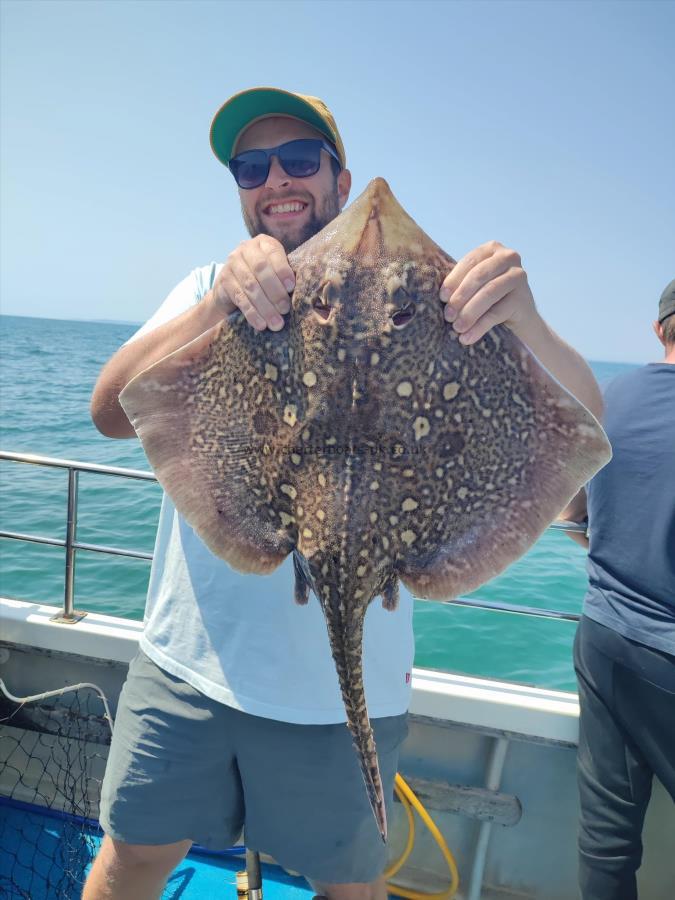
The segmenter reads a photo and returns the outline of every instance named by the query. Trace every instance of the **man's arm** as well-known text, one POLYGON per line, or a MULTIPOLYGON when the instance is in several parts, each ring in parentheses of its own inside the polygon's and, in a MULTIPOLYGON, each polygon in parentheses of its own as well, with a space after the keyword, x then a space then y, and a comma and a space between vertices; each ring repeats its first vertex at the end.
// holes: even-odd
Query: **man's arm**
POLYGON ((90 407, 92 419, 97 429, 107 437, 118 438, 135 437, 135 432, 119 402, 119 395, 132 378, 170 353, 186 344, 222 320, 227 313, 225 309, 215 304, 213 291, 209 291, 199 303, 187 311, 143 336, 120 348, 103 368, 93 391, 90 407))
POLYGON ((590 411, 597 419, 601 419, 603 407, 601 392, 590 367, 581 355, 558 336, 534 309, 533 314, 510 328, 534 354, 552 375, 590 411))
MULTIPOLYGON (((581 488, 577 495, 573 498, 565 509, 560 514, 557 521, 583 523, 587 524, 588 520, 587 505, 587 497, 585 488, 581 488)), ((589 546, 589 540, 586 534, 572 531, 567 531, 567 535, 587 550, 589 546)))
POLYGON ((126 438, 135 436, 135 432, 119 403, 119 394, 136 375, 205 332, 235 310, 239 308, 253 328, 263 330, 267 327, 278 329, 284 326, 281 315, 290 309, 288 294, 294 283, 294 275, 289 265, 282 245, 272 237, 262 235, 242 243, 229 255, 212 288, 195 306, 143 336, 120 348, 104 367, 97 381, 91 400, 91 415, 96 428, 107 437, 126 438))

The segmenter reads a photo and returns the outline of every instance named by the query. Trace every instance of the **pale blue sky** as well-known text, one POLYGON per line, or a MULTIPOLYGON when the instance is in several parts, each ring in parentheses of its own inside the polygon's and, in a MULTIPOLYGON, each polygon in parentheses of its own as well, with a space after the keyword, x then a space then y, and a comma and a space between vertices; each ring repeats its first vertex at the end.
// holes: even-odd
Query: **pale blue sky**
POLYGON ((488 239, 497 239, 521 252, 541 312, 558 332, 591 359, 648 362, 662 357, 651 330, 660 291, 675 274, 675 81, 672 54, 675 37, 675 5, 671 2, 272 2, 60 2, 2 1, 2 191, 0 308, 4 314, 145 321, 179 280, 195 267, 223 257, 245 236, 232 177, 211 155, 207 136, 213 113, 230 94, 250 86, 270 84, 321 96, 332 108, 344 138, 356 197, 373 176, 384 176, 403 205, 436 242, 457 258, 488 239))

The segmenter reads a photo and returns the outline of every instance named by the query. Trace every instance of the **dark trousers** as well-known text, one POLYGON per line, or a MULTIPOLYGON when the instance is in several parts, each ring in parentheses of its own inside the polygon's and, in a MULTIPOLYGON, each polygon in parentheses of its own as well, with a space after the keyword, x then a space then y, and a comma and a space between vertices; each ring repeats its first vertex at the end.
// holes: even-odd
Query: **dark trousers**
POLYGON ((630 640, 586 617, 582 617, 575 640, 574 653, 581 711, 577 770, 580 802, 579 851, 579 884, 583 900, 637 900, 636 873, 642 858, 641 832, 655 773, 675 801, 675 657, 630 640))

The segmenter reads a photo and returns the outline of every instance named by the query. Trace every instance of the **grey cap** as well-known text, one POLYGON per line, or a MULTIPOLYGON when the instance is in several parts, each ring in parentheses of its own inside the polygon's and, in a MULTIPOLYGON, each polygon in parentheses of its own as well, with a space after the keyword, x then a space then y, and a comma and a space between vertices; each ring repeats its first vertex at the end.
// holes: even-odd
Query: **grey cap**
POLYGON ((675 313, 675 278, 665 288, 660 298, 659 305, 658 319, 659 323, 672 314, 675 313))

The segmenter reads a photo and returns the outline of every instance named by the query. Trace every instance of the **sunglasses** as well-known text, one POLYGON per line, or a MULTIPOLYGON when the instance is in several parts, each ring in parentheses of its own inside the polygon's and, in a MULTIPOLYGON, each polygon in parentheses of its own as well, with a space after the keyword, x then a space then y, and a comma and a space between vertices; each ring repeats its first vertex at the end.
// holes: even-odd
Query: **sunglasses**
POLYGON ((252 189, 264 184, 268 177, 271 163, 271 156, 276 155, 284 172, 292 178, 303 178, 316 174, 320 166, 322 149, 339 162, 339 158, 335 150, 325 141, 318 139, 297 139, 269 149, 254 149, 243 152, 231 158, 228 165, 239 187, 245 189, 252 189))

